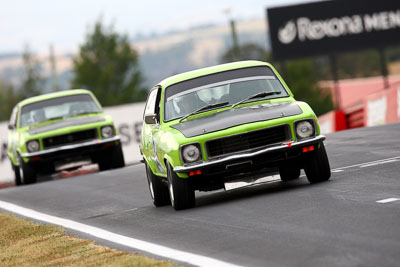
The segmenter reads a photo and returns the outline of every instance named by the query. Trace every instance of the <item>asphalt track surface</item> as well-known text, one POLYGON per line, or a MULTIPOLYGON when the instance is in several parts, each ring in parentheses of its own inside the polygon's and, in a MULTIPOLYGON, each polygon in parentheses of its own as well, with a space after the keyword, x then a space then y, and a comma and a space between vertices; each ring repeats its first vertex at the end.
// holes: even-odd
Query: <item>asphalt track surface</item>
MULTIPOLYGON (((93 226, 126 236, 179 250, 209 257, 233 264, 245 266, 400 266, 400 201, 392 201, 400 198, 400 123, 382 126, 345 131, 328 135, 325 143, 333 172, 331 181, 310 186, 305 177, 286 183, 278 181, 226 192, 220 191, 196 193, 196 208, 177 212, 170 206, 155 209, 150 200, 143 164, 116 170, 79 176, 73 178, 44 182, 33 185, 9 188, 0 190, 0 200, 48 214, 93 226)), ((129 251, 136 250, 98 239, 98 243, 129 251)), ((72 232, 83 237, 97 239, 78 232, 72 232)))

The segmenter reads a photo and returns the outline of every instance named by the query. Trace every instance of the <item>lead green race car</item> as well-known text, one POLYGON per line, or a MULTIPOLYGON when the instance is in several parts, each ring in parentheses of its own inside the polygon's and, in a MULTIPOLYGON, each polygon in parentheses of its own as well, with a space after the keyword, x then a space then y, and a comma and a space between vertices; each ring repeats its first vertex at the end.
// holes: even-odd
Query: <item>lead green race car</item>
POLYGON ((13 110, 9 124, 8 153, 15 176, 16 185, 36 183, 38 175, 48 175, 63 170, 71 170, 87 164, 95 163, 99 165, 100 170, 123 167, 125 163, 120 140, 111 117, 104 114, 101 105, 90 91, 80 89, 51 93, 26 99, 17 104, 13 110))
POLYGON ((324 144, 325 136, 321 135, 316 115, 307 103, 296 101, 292 93, 274 67, 268 63, 256 61, 242 61, 197 70, 173 76, 162 81, 150 91, 145 108, 140 147, 144 160, 151 197, 155 206, 163 206, 171 203, 176 210, 186 209, 195 206, 195 190, 206 191, 222 189, 229 182, 241 179, 259 177, 279 173, 282 181, 287 181, 299 178, 301 169, 304 169, 309 182, 314 183, 328 180, 331 174, 329 163, 324 144))

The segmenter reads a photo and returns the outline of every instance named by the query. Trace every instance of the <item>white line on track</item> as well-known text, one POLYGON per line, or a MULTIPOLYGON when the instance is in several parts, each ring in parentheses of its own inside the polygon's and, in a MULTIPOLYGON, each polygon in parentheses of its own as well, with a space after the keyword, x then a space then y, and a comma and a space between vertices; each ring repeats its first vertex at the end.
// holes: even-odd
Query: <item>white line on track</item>
POLYGON ((361 168, 369 167, 372 166, 379 165, 387 163, 395 162, 399 161, 397 159, 393 159, 391 160, 383 161, 369 164, 358 166, 361 168))
POLYGON ((379 203, 384 204, 400 200, 399 198, 386 198, 388 199, 383 199, 375 202, 379 203))
POLYGON ((87 225, 70 220, 45 214, 10 203, 2 201, 0 201, 0 208, 27 217, 37 220, 64 227, 70 229, 88 234, 98 238, 113 242, 122 245, 143 251, 156 255, 178 261, 187 263, 198 266, 208 266, 234 267, 239 266, 215 259, 203 256, 181 251, 163 246, 117 234, 95 227, 87 225))
MULTIPOLYGON (((42 213, 6 202, 0 200, 0 208, 17 214, 37 220, 64 227, 70 229, 88 234, 99 238, 139 250, 163 257, 198 266, 207 266, 235 267, 239 266, 211 258, 178 250, 140 240, 121 235, 88 225, 42 213)), ((362 168, 387 163, 399 161, 400 156, 379 160, 332 169, 331 172, 341 172, 349 168, 358 167, 362 168)), ((400 200, 399 198, 390 198, 376 201, 378 203, 388 203, 400 200)), ((305 176, 304 174, 299 177, 305 176)))
POLYGON ((362 166, 366 167, 368 166, 372 166, 381 164, 386 163, 398 161, 400 158, 400 156, 395 156, 397 157, 388 158, 374 161, 357 164, 343 167, 338 168, 334 169, 332 169, 333 172, 340 171, 338 170, 343 171, 343 169, 353 168, 354 167, 358 167, 362 168, 362 166))

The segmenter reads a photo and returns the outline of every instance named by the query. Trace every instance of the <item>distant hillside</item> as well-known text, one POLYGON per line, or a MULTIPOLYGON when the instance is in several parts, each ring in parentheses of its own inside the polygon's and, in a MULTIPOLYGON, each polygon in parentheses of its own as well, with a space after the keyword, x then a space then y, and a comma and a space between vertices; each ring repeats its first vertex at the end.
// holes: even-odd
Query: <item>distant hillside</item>
MULTIPOLYGON (((227 24, 222 26, 214 26, 178 33, 168 35, 145 40, 136 41, 133 44, 140 54, 140 62, 147 79, 147 83, 151 86, 168 76, 182 72, 213 65, 218 64, 223 53, 232 46, 230 27, 227 24)), ((248 21, 238 22, 237 27, 238 39, 241 44, 248 43, 254 43, 268 49, 266 22, 262 18, 248 21)))
MULTIPOLYGON (((153 37, 142 37, 138 40, 133 39, 132 44, 138 52, 140 56, 140 64, 146 79, 145 84, 149 88, 164 78, 174 74, 194 69, 218 64, 223 53, 232 46, 230 29, 228 25, 216 26, 204 26, 195 28, 188 31, 169 33, 165 35, 153 37)), ((237 22, 237 31, 240 44, 250 43, 254 43, 268 49, 267 34, 266 23, 264 19, 255 19, 253 20, 237 22)), ((22 57, 14 52, 0 55, 0 78, 18 85, 22 72, 22 57)), ((68 89, 70 80, 73 76, 72 69, 72 59, 71 55, 58 54, 56 59, 58 82, 61 89, 68 89)), ((50 66, 48 55, 40 55, 38 56, 43 65, 43 72, 45 76, 50 76, 50 66)), ((47 86, 50 88, 50 81, 47 86)))

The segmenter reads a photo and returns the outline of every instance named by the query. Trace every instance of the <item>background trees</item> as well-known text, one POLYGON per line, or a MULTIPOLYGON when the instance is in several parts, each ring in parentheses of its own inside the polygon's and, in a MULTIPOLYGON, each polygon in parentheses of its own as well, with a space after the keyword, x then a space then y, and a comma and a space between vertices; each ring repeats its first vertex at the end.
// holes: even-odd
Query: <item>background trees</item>
POLYGON ((21 77, 20 83, 17 87, 8 82, 0 80, 0 121, 9 120, 13 107, 20 101, 26 98, 41 94, 43 93, 44 79, 42 75, 42 65, 32 52, 27 44, 25 46, 24 51, 22 56, 23 60, 23 71, 21 77))
POLYGON ((94 26, 93 32, 90 32, 86 37, 86 41, 80 48, 79 55, 73 59, 73 69, 75 76, 71 84, 71 88, 84 88, 92 91, 104 106, 109 106, 146 100, 147 92, 142 86, 143 78, 139 68, 137 52, 132 48, 126 35, 121 35, 115 32, 112 26, 105 28, 99 20, 94 26))

